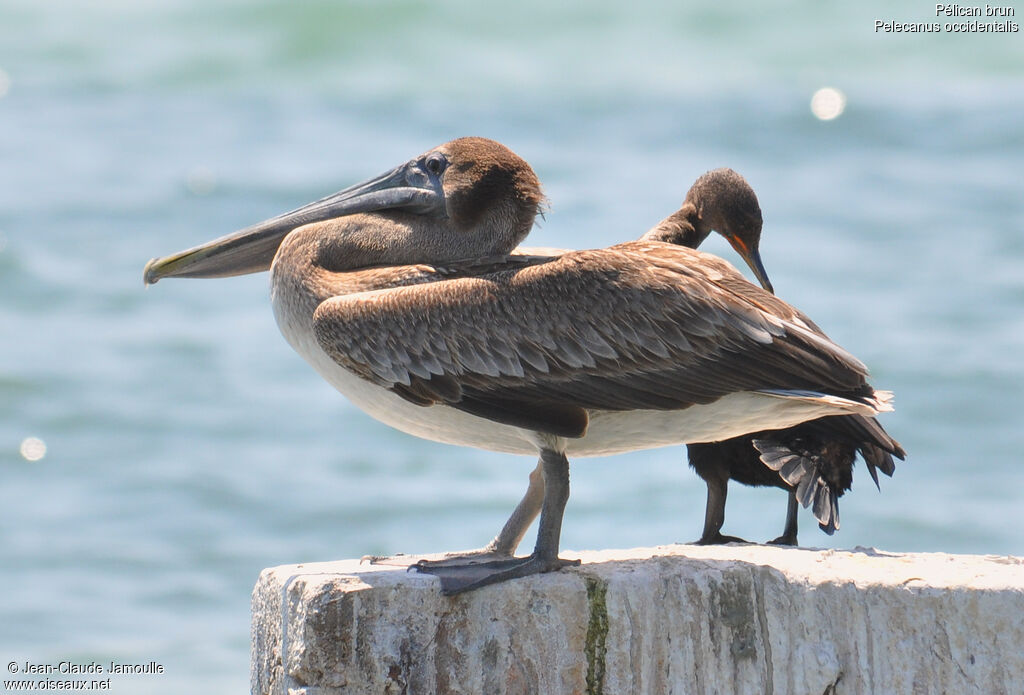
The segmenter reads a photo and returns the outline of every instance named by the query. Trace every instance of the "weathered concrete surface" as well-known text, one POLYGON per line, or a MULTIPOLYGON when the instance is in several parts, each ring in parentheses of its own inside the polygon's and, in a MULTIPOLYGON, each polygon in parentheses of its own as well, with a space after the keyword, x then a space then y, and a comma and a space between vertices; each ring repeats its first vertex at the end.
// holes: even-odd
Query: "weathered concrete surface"
POLYGON ((252 691, 257 695, 504 693, 712 693, 825 694, 1024 693, 1024 558, 935 554, 893 554, 868 549, 825 551, 758 546, 676 547, 562 554, 583 559, 582 567, 505 583, 452 598, 440 596, 435 577, 350 561, 277 567, 263 571, 253 595, 252 691))

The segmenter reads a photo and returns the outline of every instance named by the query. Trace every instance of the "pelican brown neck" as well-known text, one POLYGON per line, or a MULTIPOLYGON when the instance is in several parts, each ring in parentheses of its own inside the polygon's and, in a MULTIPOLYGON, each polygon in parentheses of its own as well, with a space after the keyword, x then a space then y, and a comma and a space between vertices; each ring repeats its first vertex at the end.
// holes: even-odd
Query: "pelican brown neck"
POLYGON ((643 235, 643 239, 653 241, 659 241, 695 249, 705 240, 711 230, 704 226, 698 226, 699 221, 696 209, 692 203, 686 202, 680 209, 660 222, 643 235))

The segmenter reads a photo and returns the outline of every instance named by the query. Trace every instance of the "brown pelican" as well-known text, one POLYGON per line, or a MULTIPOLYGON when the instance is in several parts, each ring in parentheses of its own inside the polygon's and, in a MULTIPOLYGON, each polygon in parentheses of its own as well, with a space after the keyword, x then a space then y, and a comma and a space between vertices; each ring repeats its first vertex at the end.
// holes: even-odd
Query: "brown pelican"
MULTIPOLYGON (((784 532, 770 543, 797 545, 797 505, 811 506, 821 528, 830 535, 839 528, 838 498, 851 488, 853 463, 859 451, 877 488, 879 470, 891 477, 895 469, 893 454, 903 460, 905 453, 901 446, 884 431, 874 418, 857 415, 818 418, 784 430, 757 432, 719 442, 687 444, 690 464, 708 486, 704 529, 698 544, 726 543, 743 539, 721 535, 729 479, 751 486, 774 486, 790 491, 784 532)), ((717 169, 700 176, 688 192, 681 209, 655 226, 643 238, 697 248, 713 230, 725 237, 749 266, 766 291, 774 292, 758 253, 763 217, 754 191, 743 177, 730 169, 717 169)), ((803 322, 814 325, 805 315, 803 322)))
POLYGON ((150 284, 166 277, 220 277, 270 270, 272 307, 287 341, 326 379, 370 415, 405 432, 436 441, 519 454, 539 454, 544 483, 537 543, 531 556, 435 569, 447 594, 575 564, 558 556, 561 522, 569 491, 568 456, 594 456, 687 442, 717 441, 752 431, 785 427, 834 413, 872 416, 889 408, 889 395, 867 385, 865 365, 819 332, 791 307, 743 279, 727 262, 693 250, 656 241, 639 241, 552 257, 509 254, 530 230, 543 197, 533 169, 503 145, 481 138, 461 138, 438 147, 378 177, 239 232, 146 264, 145 281, 150 284))
MULTIPOLYGON (((830 535, 839 528, 838 497, 851 488, 853 463, 860 452, 877 487, 877 469, 890 476, 895 468, 892 456, 905 457, 905 452, 873 418, 853 415, 820 418, 783 430, 758 432, 717 442, 687 444, 689 463, 708 486, 704 529, 698 544, 746 542, 737 537, 721 535, 729 479, 746 485, 779 487, 789 492, 784 533, 770 543, 797 545, 797 512, 799 504, 811 505, 822 529, 830 535)), ((747 264, 766 291, 774 292, 759 253, 763 220, 756 194, 741 175, 729 169, 717 169, 700 176, 689 190, 680 209, 653 227, 642 238, 697 249, 713 230, 725 238, 747 264)), ((485 549, 455 557, 455 563, 466 557, 510 557, 539 511, 543 495, 543 477, 540 465, 531 474, 527 493, 499 534, 485 549)), ((569 253, 567 249, 519 248, 516 253, 554 256, 569 253)), ((813 326, 812 320, 801 314, 801 321, 813 326)))

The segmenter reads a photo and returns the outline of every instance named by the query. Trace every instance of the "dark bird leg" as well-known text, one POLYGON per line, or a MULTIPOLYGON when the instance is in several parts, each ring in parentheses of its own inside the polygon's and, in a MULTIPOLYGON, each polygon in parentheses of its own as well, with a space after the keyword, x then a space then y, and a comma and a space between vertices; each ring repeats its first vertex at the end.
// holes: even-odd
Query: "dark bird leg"
POLYGON ((537 516, 541 513, 545 495, 544 464, 542 458, 529 476, 529 485, 527 491, 497 536, 483 549, 483 553, 498 556, 511 557, 520 543, 527 530, 537 516))
MULTIPOLYGON (((539 528, 534 552, 526 558, 510 558, 464 564, 441 564, 422 561, 412 567, 417 570, 440 577, 443 595, 451 595, 512 579, 556 570, 566 566, 579 564, 580 560, 565 560, 558 557, 562 519, 569 494, 569 464, 563 453, 546 449, 541 452, 540 465, 543 475, 543 496, 539 528)), ((505 541, 517 543, 522 534, 521 523, 515 512, 495 542, 505 541)), ((530 490, 516 512, 527 503, 523 511, 528 514, 530 490)))
POLYGON ((748 542, 740 538, 721 535, 721 529, 724 523, 725 509, 727 495, 728 477, 709 475, 705 480, 707 488, 707 498, 705 522, 701 538, 693 543, 697 545, 705 545, 722 544, 732 542, 748 542))
POLYGON ((768 543, 773 544, 791 546, 798 546, 797 538, 798 524, 797 516, 799 504, 797 498, 796 489, 789 491, 789 495, 786 520, 785 524, 784 533, 768 543))
MULTIPOLYGON (((426 567, 439 567, 478 564, 482 562, 511 558, 529 527, 541 512, 545 491, 543 462, 539 460, 534 470, 530 472, 528 489, 496 537, 486 546, 481 549, 447 554, 443 560, 423 560, 416 564, 417 570, 426 567)), ((372 556, 363 559, 376 564, 394 564, 394 558, 372 556)))

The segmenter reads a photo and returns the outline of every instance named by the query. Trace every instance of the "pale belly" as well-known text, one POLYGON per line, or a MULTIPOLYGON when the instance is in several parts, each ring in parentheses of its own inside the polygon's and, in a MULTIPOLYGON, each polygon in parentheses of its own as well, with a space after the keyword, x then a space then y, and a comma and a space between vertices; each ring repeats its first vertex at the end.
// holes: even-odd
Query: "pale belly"
POLYGON ((821 416, 856 413, 874 415, 874 410, 865 405, 830 397, 812 398, 805 395, 790 397, 758 392, 741 392, 729 395, 707 405, 698 405, 682 410, 590 411, 590 423, 585 437, 555 439, 524 429, 481 418, 444 405, 419 406, 340 367, 317 347, 314 354, 303 355, 322 376, 352 402, 372 417, 399 430, 424 439, 506 453, 536 455, 543 446, 562 448, 569 457, 602 456, 642 449, 721 440, 759 430, 785 428, 821 416))

